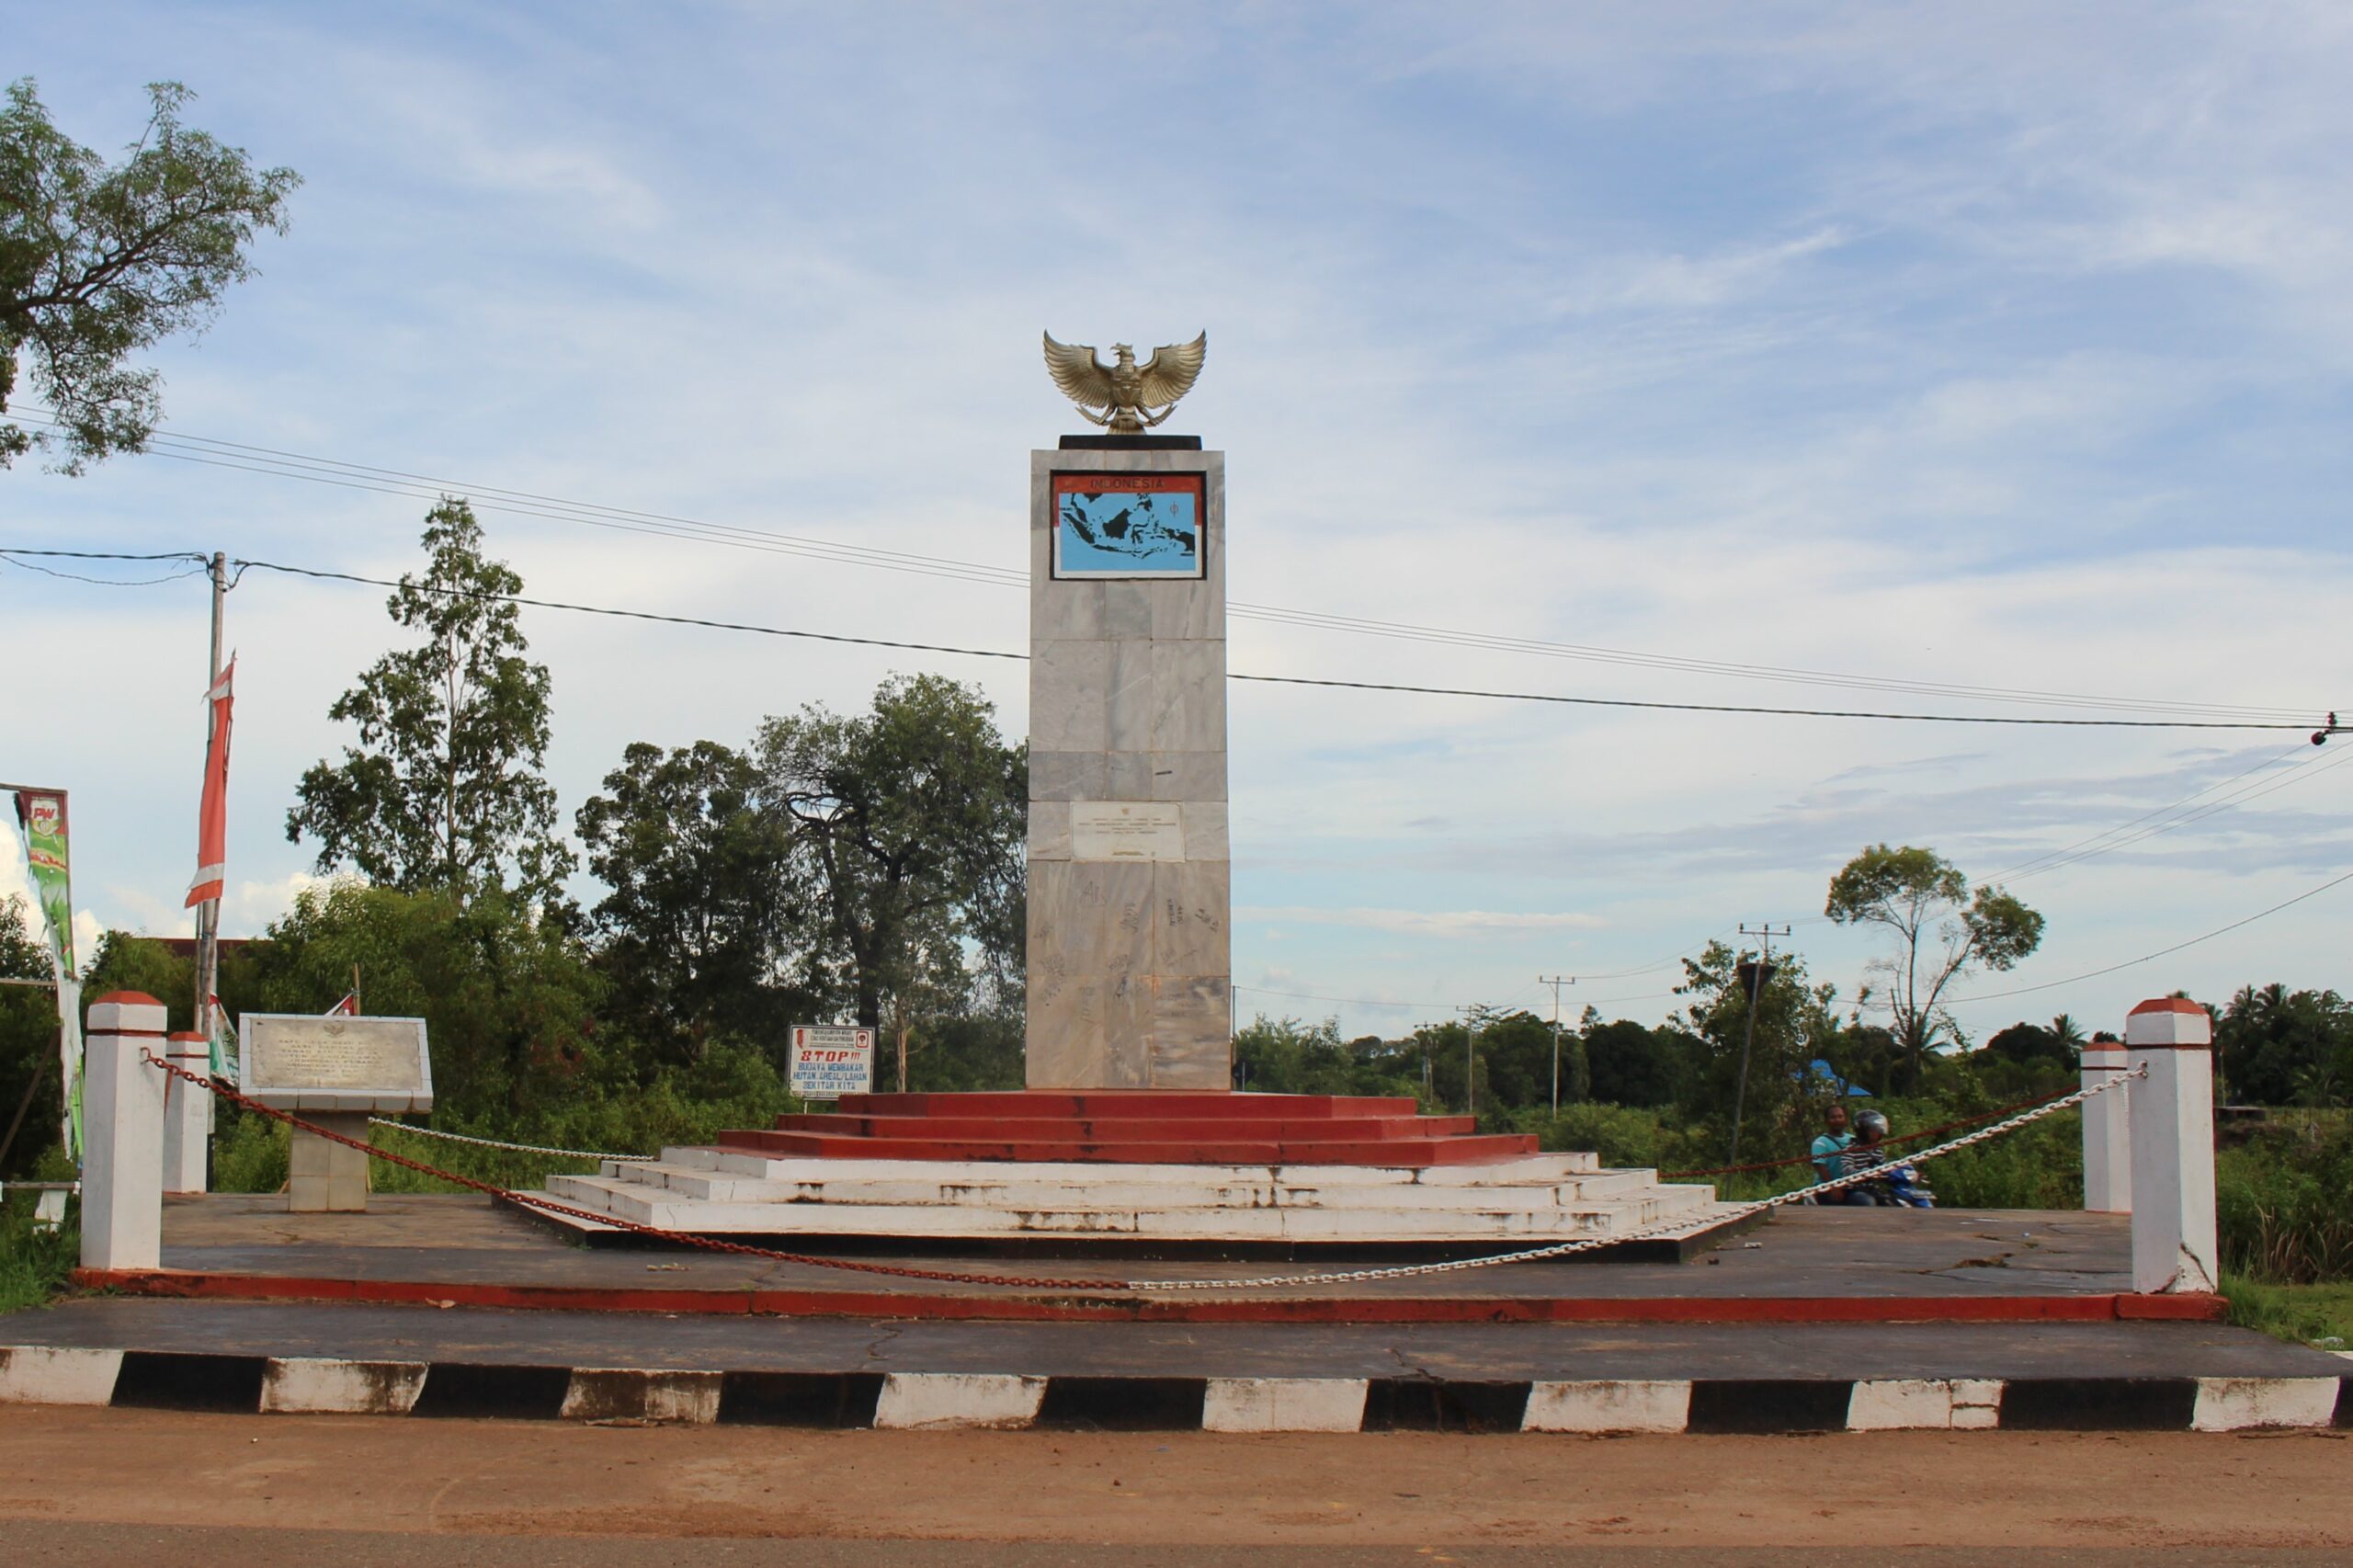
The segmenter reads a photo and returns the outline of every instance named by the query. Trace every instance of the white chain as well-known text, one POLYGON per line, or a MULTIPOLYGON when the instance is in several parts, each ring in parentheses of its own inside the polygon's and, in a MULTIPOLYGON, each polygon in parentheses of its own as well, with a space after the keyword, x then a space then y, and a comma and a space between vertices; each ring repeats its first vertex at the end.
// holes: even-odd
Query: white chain
POLYGON ((472 1145, 524 1153, 584 1159, 628 1162, 651 1162, 659 1158, 655 1155, 616 1153, 602 1152, 544 1147, 474 1137, 371 1116, 368 1120, 374 1125, 392 1128, 420 1136, 472 1145))
MULTIPOLYGON (((1687 1229, 1693 1221, 1686 1215, 1616 1235, 1582 1239, 1539 1248, 1481 1257, 1382 1268, 1236 1279, 1138 1280, 1127 1282, 1119 1293, 1270 1289, 1315 1284, 1351 1283, 1454 1272, 1563 1256, 1687 1229)), ((2078 1104, 2147 1074, 2145 1063, 2018 1115, 1905 1158, 1904 1165, 1921 1163, 1987 1140, 2078 1104)), ((1718 1223, 1729 1223, 1820 1194, 1885 1178, 1890 1166, 1868 1167, 1804 1187, 1743 1205, 1718 1223)))

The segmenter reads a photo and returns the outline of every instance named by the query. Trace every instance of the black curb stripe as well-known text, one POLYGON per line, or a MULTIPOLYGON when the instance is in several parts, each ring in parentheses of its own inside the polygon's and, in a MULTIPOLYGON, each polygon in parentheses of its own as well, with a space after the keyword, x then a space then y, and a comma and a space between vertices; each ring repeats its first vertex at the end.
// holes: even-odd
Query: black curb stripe
POLYGON ((1712 1380, 1693 1381, 1687 1428, 1690 1433, 1772 1435, 1847 1430, 1853 1386, 1852 1380, 1712 1380))
POLYGON ((1203 1426, 1207 1378, 1049 1377, 1034 1426, 1045 1427, 1138 1431, 1199 1430, 1203 1426))
POLYGON ((2006 1384, 2001 1401, 1999 1425, 2006 1429, 2080 1431, 2186 1430, 2192 1425, 2199 1386, 2195 1378, 2143 1378, 2136 1379, 2056 1379, 2014 1380, 2006 1384))
POLYGON ((722 1376, 717 1421, 722 1424, 860 1429, 872 1427, 884 1377, 878 1373, 813 1374, 730 1371, 722 1376))
POLYGON ((2342 1429, 2353 1428, 2353 1373, 2339 1379, 2339 1392, 2334 1410, 2333 1424, 2336 1428, 2342 1429))
POLYGON ((266 1363, 265 1357, 142 1351, 124 1351, 110 1403, 114 1407, 258 1414, 266 1363))
POLYGON ((569 1368, 433 1363, 411 1413, 417 1416, 527 1419, 555 1419, 560 1415, 573 1372, 569 1368))
POLYGON ((1369 1381, 1360 1431, 1518 1432, 1523 1426, 1531 1383, 1524 1381, 1473 1381, 1403 1378, 1369 1381))

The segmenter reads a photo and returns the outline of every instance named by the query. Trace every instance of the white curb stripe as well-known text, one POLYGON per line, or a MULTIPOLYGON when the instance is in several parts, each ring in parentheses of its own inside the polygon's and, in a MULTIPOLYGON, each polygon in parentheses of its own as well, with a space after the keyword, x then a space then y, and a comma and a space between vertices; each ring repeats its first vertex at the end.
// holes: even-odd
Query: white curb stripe
POLYGON ((1580 1381, 1538 1381, 1531 1383, 1522 1427, 1523 1431, 1600 1433, 1681 1433, 1687 1428, 1692 1384, 1689 1380, 1618 1380, 1580 1381))
POLYGON ((110 1403, 123 1356, 123 1350, 36 1346, 0 1346, 0 1404, 107 1405, 110 1403))
POLYGON ((1851 1390, 1847 1424, 1847 1430, 1863 1431, 1914 1429, 1994 1429, 1999 1426, 1999 1410, 2004 1382, 2000 1380, 1859 1380, 1851 1390))
POLYGON ((1201 1429, 1224 1432, 1356 1432, 1361 1429, 1369 1383, 1365 1379, 1210 1378, 1206 1382, 1201 1429))
POLYGON ((1034 1425, 1046 1391, 1048 1379, 1003 1374, 888 1373, 878 1399, 874 1425, 879 1430, 970 1427, 1017 1428, 1034 1425))
POLYGON ((573 1369, 559 1416, 568 1420, 634 1420, 706 1426, 717 1422, 723 1377, 720 1372, 585 1368, 573 1369))
POLYGON ((426 1363, 298 1358, 271 1358, 266 1362, 259 1407, 263 1413, 323 1413, 403 1415, 409 1414, 425 1384, 427 1369, 426 1363))
POLYGON ((2324 1427, 2332 1425, 2339 1392, 2338 1378, 2200 1378, 2192 1426, 2197 1431, 2226 1431, 2262 1427, 2324 1427))

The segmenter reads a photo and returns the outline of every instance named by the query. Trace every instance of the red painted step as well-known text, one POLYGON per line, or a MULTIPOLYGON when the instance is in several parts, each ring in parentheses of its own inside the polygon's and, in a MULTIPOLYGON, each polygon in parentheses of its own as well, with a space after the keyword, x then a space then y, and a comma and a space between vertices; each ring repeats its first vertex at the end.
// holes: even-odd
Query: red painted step
POLYGON ((1349 1141, 1252 1140, 1245 1136, 1216 1141, 1132 1138, 1110 1142, 1059 1142, 966 1139, 861 1138, 790 1131, 733 1131, 720 1134, 720 1146, 780 1157, 897 1160, 1152 1164, 1274 1165, 1336 1165, 1411 1167, 1516 1158, 1539 1152, 1532 1135, 1467 1135, 1349 1141))
POLYGON ((1147 1139, 1154 1142, 1219 1141, 1376 1141, 1468 1134, 1476 1131, 1476 1119, 1469 1116, 1222 1120, 1198 1118, 1151 1119, 1137 1118, 1026 1118, 872 1116, 835 1114, 779 1115, 773 1131, 851 1137, 997 1142, 1093 1142, 1147 1139))
POLYGON ((779 1117, 774 1128, 722 1133, 720 1145, 779 1157, 904 1160, 1272 1165, 1285 1164, 1411 1167, 1514 1158, 1538 1152, 1532 1136, 1478 1134, 1473 1117, 1418 1114, 1414 1099, 1399 1096, 1139 1091, 1037 1091, 846 1095, 833 1111, 779 1117))
POLYGON ((1418 1110, 1411 1097, 1261 1094, 1215 1091, 1018 1091, 920 1094, 878 1093, 843 1096, 836 1108, 843 1114, 881 1116, 1021 1118, 1051 1117, 1253 1119, 1283 1120, 1336 1117, 1414 1117, 1418 1110))

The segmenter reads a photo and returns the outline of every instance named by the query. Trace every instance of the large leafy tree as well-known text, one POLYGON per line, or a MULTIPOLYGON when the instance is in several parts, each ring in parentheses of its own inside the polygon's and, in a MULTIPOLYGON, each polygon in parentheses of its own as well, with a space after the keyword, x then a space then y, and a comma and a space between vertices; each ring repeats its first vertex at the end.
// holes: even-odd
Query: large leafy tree
POLYGON ((865 713, 841 717, 819 706, 767 722, 757 745, 763 799, 785 828, 822 909, 814 955, 820 970, 847 999, 858 1023, 881 1026, 887 1003, 938 1006, 943 993, 993 993, 982 1000, 1005 1000, 1018 971, 1027 784, 1026 753, 1001 739, 991 705, 976 690, 940 676, 921 676, 886 680, 865 713))
POLYGON ((1961 1031, 1945 1003, 1953 984, 1980 969, 2008 971, 2037 949, 2043 934, 2044 917, 2006 892, 1981 885, 1972 892, 1960 869, 1929 848, 1880 845, 1866 848, 1837 872, 1829 886, 1825 913, 1837 925, 1875 927, 1890 937, 1892 952, 1871 963, 1870 972, 1878 978, 1908 1088, 1916 1088, 1924 1076, 1927 1054, 1940 1041, 1962 1043, 1961 1031))
POLYGON ((5 414, 21 370, 48 407, 53 430, 0 422, 0 468, 37 447, 61 450, 60 469, 74 473, 111 453, 140 450, 162 415, 158 374, 126 363, 131 355, 176 334, 202 330, 230 286, 250 276, 249 247, 261 232, 284 232, 286 201, 300 177, 286 168, 256 169, 245 153, 181 123, 178 112, 192 94, 176 83, 152 85, 149 124, 121 164, 113 165, 56 129, 28 77, 10 85, 0 114, 0 414, 5 414))
POLYGON ((575 818, 591 872, 612 889, 590 915, 601 941, 599 960, 615 983, 615 1012, 650 1040, 689 1060, 702 1055, 714 1034, 775 1038, 804 989, 794 983, 808 940, 806 904, 794 886, 791 832, 779 815, 760 809, 758 771, 751 758, 717 742, 700 741, 668 751, 644 742, 632 744, 575 818))
POLYGON ((528 901, 551 899, 574 858, 555 833, 556 794, 542 775, 550 732, 550 679, 546 666, 528 661, 514 597, 523 582, 508 566, 483 556, 483 530, 465 501, 446 498, 428 514, 422 539, 429 559, 423 575, 404 574, 387 607, 396 625, 424 633, 423 646, 388 653, 332 706, 329 717, 358 726, 358 741, 337 764, 320 762, 304 774, 286 825, 290 843, 308 834, 320 841, 317 868, 325 873, 347 863, 375 883, 405 891, 447 890, 461 902, 485 888, 507 887, 528 901))
POLYGON ((1835 1010, 1836 986, 1811 983, 1803 959, 1795 952, 1775 952, 1753 1000, 1744 965, 1758 960, 1755 952, 1736 952, 1722 941, 1711 941, 1697 958, 1682 960, 1686 975, 1677 993, 1684 997, 1688 1033, 1696 1042, 1696 1069, 1684 1079, 1685 1111, 1694 1119, 1730 1124, 1737 1099, 1744 1128, 1784 1138, 1813 1119, 1812 1098, 1824 1087, 1810 1063, 1844 1055, 1844 1028, 1835 1010), (1741 1084, 1743 1054, 1747 1056, 1745 1090, 1741 1084))
POLYGON ((2353 1079, 2353 1006, 2333 991, 2294 991, 2277 983, 2243 987, 2216 1018, 2215 1040, 2218 1067, 2233 1096, 2256 1104, 2285 1105, 2305 1101, 2321 1102, 2353 1079))

